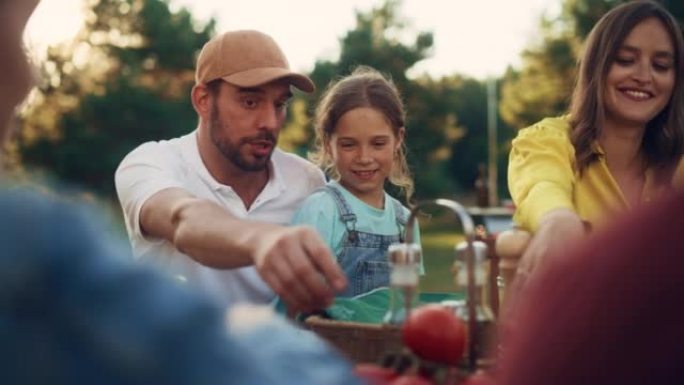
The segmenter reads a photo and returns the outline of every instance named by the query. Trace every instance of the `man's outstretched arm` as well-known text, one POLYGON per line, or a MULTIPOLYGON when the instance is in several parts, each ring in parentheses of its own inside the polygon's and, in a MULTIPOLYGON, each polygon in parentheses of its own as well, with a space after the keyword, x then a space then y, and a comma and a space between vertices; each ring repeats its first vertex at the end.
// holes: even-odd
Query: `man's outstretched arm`
POLYGON ((142 205, 140 213, 140 228, 146 236, 167 239, 179 250, 203 265, 220 269, 227 269, 253 265, 269 286, 293 309, 308 311, 329 305, 336 291, 342 290, 346 285, 346 278, 332 257, 328 248, 312 228, 301 226, 288 227, 262 222, 237 218, 225 209, 213 202, 197 198, 181 188, 167 188, 154 194, 142 205))

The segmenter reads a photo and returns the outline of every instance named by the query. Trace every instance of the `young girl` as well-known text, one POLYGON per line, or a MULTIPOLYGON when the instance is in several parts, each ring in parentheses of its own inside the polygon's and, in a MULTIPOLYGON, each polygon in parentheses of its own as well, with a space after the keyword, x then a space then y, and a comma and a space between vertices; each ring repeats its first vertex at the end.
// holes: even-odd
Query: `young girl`
MULTIPOLYGON (((409 210, 384 191, 386 180, 402 189, 408 203, 413 191, 413 183, 406 163, 404 146, 405 124, 405 113, 399 93, 394 84, 372 68, 362 66, 329 87, 316 111, 316 148, 311 157, 332 179, 324 188, 308 197, 293 218, 294 224, 307 224, 315 227, 331 249, 348 278, 349 284, 342 296, 355 296, 389 284, 389 269, 386 252, 390 244, 403 241, 409 210)), ((417 225, 414 239, 419 240, 417 225)))

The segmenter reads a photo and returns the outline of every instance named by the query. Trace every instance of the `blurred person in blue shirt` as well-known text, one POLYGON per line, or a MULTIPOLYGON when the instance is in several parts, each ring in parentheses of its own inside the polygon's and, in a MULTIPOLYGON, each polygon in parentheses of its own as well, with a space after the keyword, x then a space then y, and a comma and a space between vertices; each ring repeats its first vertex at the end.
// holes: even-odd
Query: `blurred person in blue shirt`
MULTIPOLYGON (((128 247, 108 238, 107 231, 95 212, 90 209, 15 187, 6 186, 0 190, 0 344, 0 384, 68 384, 81 383, 104 384, 354 384, 360 381, 351 375, 351 366, 314 335, 294 328, 283 319, 267 314, 252 322, 243 316, 258 313, 248 309, 238 320, 243 324, 250 322, 249 328, 227 327, 222 313, 207 299, 161 274, 130 262, 128 247)), ((31 70, 22 46, 22 35, 27 21, 37 4, 38 0, 0 0, 0 71, 4 78, 0 85, 0 139, 6 138, 16 106, 24 99, 31 85, 31 70)))

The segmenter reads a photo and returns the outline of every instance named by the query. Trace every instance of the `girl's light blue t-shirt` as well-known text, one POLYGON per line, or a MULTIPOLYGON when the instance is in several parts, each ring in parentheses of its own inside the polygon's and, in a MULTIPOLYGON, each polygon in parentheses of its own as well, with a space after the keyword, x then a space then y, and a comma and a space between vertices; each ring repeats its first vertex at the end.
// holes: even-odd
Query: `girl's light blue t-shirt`
MULTIPOLYGON (((340 217, 339 208, 331 194, 321 190, 313 193, 304 201, 293 217, 292 224, 301 225, 309 225, 315 228, 336 257, 342 250, 343 237, 346 233, 346 228, 340 217)), ((356 227, 357 231, 383 235, 396 235, 399 231, 396 220, 395 205, 391 203, 392 198, 385 192, 385 206, 383 210, 371 206, 362 201, 346 189, 336 181, 327 182, 339 190, 346 200, 351 210, 357 217, 356 227)), ((414 241, 420 245, 420 236, 419 225, 414 226, 414 241)), ((407 220, 410 212, 407 208, 402 206, 407 220)), ((421 265, 421 272, 424 270, 421 265)))

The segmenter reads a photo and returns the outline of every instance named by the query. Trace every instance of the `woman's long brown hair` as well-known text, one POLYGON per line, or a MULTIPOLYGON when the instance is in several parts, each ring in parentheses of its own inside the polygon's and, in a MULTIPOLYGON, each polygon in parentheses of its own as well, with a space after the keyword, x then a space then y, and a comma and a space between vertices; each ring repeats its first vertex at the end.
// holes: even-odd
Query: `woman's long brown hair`
POLYGON ((684 88, 682 77, 684 73, 684 44, 681 31, 676 21, 670 13, 660 5, 652 1, 634 1, 617 6, 603 16, 592 30, 587 40, 584 54, 579 64, 579 72, 572 98, 570 109, 571 141, 575 149, 576 157, 576 169, 580 174, 588 166, 598 159, 599 155, 594 151, 593 144, 601 134, 605 117, 605 105, 604 92, 607 75, 620 47, 628 35, 636 25, 649 18, 657 18, 668 32, 674 47, 674 60, 675 82, 670 100, 664 109, 653 119, 647 123, 642 143, 642 151, 645 156, 647 166, 665 170, 674 168, 681 157, 684 146, 684 88))

